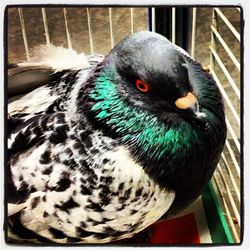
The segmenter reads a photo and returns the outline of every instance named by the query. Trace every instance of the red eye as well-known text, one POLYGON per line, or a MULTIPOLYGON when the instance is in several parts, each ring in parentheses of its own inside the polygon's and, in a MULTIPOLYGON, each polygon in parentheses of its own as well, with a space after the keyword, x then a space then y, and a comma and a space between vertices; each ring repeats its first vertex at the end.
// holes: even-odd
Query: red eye
POLYGON ((136 80, 136 86, 138 90, 145 93, 149 91, 149 85, 141 80, 137 79, 139 80, 136 80))

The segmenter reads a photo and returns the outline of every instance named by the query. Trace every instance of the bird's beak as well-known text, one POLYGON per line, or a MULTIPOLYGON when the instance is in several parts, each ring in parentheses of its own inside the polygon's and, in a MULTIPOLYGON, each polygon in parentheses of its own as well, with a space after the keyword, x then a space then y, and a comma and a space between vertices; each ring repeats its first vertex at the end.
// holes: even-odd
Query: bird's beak
POLYGON ((175 104, 177 108, 184 110, 190 110, 194 113, 198 113, 199 111, 199 107, 197 99, 193 93, 189 92, 188 92, 186 96, 179 98, 175 101, 175 104))

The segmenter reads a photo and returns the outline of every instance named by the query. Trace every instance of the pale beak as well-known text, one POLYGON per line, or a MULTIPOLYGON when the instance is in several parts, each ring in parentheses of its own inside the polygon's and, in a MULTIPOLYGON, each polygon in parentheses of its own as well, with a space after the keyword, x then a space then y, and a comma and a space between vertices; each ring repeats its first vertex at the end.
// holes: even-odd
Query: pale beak
POLYGON ((197 99, 193 93, 189 92, 188 92, 186 96, 179 98, 175 101, 175 104, 177 108, 184 110, 192 110, 193 113, 195 113, 199 112, 199 107, 197 99))

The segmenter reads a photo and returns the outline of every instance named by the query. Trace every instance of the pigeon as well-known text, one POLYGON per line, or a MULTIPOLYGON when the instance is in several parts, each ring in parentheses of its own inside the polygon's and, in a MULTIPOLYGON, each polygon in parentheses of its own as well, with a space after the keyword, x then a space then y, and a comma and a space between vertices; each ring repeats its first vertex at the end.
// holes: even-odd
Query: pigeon
POLYGON ((6 228, 7 242, 61 244, 107 243, 131 237, 157 221, 163 216, 169 218, 179 213, 197 199, 211 178, 218 162, 225 142, 226 128, 224 109, 221 93, 211 75, 186 52, 159 34, 147 31, 141 31, 124 38, 105 56, 84 56, 83 65, 70 69, 71 60, 64 61, 69 65, 68 69, 57 69, 42 62, 12 65, 9 72, 9 83, 16 85, 20 82, 33 82, 33 90, 9 103, 7 127, 8 135, 8 150, 6 176, 7 224, 6 228), (29 78, 30 73, 35 77, 29 78))

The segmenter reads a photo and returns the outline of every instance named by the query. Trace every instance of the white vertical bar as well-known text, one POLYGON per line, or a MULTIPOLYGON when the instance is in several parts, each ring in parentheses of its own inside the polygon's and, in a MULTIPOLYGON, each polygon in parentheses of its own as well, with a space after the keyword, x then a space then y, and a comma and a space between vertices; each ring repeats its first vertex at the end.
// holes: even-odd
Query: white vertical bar
POLYGON ((67 38, 68 48, 72 49, 72 45, 71 38, 68 27, 67 16, 67 12, 66 8, 63 8, 64 18, 65 24, 66 34, 67 38))
MULTIPOLYGON (((216 28, 217 26, 217 18, 216 13, 213 7, 212 12, 212 26, 213 24, 216 28)), ((215 49, 216 47, 215 40, 215 36, 213 32, 211 32, 211 47, 215 49)), ((211 52, 210 50, 210 65, 212 70, 214 67, 214 57, 212 53, 211 52)))
POLYGON ((174 43, 175 45, 176 41, 176 8, 172 8, 172 43, 174 43))
POLYGON ((155 8, 152 8, 152 30, 154 33, 156 28, 155 21, 155 8))
POLYGON ((131 22, 131 34, 135 33, 134 32, 134 9, 132 8, 130 8, 130 12, 131 22))
POLYGON ((109 8, 109 18, 110 30, 110 34, 111 46, 111 50, 114 46, 114 39, 113 30, 112 15, 112 8, 109 8))
POLYGON ((197 12, 197 8, 193 8, 192 15, 192 31, 191 46, 191 57, 194 58, 195 56, 195 45, 196 29, 196 22, 197 12))
POLYGON ((21 26, 22 33, 24 44, 25 50, 27 61, 29 61, 30 60, 29 49, 27 37, 26 32, 24 20, 22 9, 23 8, 18 8, 19 17, 21 26))
POLYGON ((88 26, 89 36, 90 46, 91 54, 95 53, 94 52, 93 40, 92 36, 91 21, 90 11, 89 8, 86 8, 87 14, 87 18, 88 26))
POLYGON ((41 8, 43 21, 45 34, 46 39, 46 43, 49 44, 50 44, 50 38, 49 34, 48 25, 47 21, 46 12, 45 8, 41 8))

